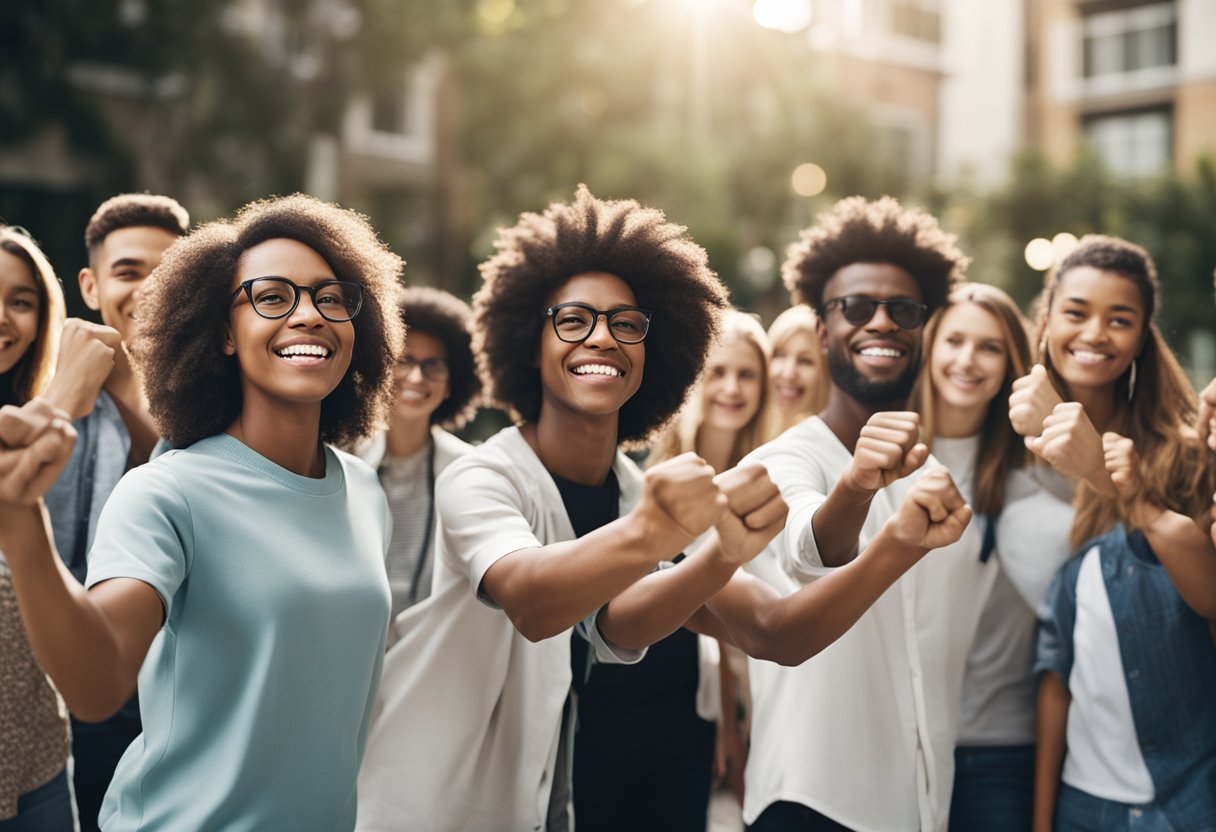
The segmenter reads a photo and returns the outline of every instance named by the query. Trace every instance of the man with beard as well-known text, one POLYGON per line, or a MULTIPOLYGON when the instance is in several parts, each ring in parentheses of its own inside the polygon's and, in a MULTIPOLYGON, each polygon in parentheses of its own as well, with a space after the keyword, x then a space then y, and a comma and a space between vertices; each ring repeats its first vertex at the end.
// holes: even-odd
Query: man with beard
MULTIPOLYGON (((959 542, 930 554, 898 580, 841 639, 805 663, 792 669, 752 660, 751 675, 754 711, 751 748, 746 773, 744 817, 751 830, 944 830, 947 824, 959 695, 966 659, 980 611, 965 600, 979 566, 960 556, 979 533, 973 522, 959 542)), ((886 198, 873 202, 856 197, 841 201, 791 247, 782 272, 794 298, 819 312, 818 333, 828 359, 831 387, 827 407, 743 460, 764 464, 790 507, 787 526, 749 568, 784 593, 851 563, 898 506, 923 467, 937 467, 919 438, 919 416, 904 410, 920 365, 922 330, 928 315, 941 306, 968 261, 932 217, 886 198)))

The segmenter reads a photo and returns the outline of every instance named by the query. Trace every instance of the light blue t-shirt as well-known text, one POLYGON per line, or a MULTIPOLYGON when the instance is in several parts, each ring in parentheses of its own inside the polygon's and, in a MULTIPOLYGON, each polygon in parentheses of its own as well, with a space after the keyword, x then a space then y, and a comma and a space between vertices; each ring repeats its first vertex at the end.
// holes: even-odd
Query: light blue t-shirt
POLYGON ((383 564, 389 537, 388 507, 373 470, 354 457, 326 448, 326 476, 317 480, 290 473, 224 433, 162 456, 126 474, 104 508, 89 559, 88 586, 117 577, 136 578, 154 587, 165 605, 166 619, 138 674, 143 733, 123 755, 99 816, 103 830, 345 830, 355 826, 356 780, 381 667, 391 601, 383 564))

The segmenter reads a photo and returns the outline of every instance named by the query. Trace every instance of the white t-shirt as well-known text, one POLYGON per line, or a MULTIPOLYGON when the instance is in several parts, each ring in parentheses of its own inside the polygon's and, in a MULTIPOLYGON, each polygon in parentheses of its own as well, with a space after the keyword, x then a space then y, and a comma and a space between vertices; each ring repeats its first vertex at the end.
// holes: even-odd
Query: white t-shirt
MULTIPOLYGON (((432 596, 395 619, 398 641, 386 655, 380 695, 359 780, 358 830, 539 830, 545 824, 564 707, 571 682, 569 631, 533 644, 520 634, 503 611, 478 600, 477 593, 487 569, 509 553, 575 538, 560 494, 553 480, 517 429, 508 428, 452 463, 436 483, 436 505, 440 524, 432 596)), ((620 452, 613 467, 619 483, 621 515, 630 510, 640 496, 642 472, 620 452)), ((580 626, 599 661, 636 662, 645 652, 611 648, 600 636, 592 616, 580 626)))
POLYGON ((1149 803, 1155 798, 1155 790, 1137 738, 1128 691, 1122 681, 1125 677, 1116 628, 1101 568, 1099 547, 1094 546, 1085 555, 1078 573, 1076 589, 1076 616, 1073 629, 1074 661, 1067 685, 1072 697, 1068 713, 1066 737, 1067 749, 1062 775, 1062 781, 1075 788, 1104 799, 1131 804, 1149 803))
MULTIPOLYGON (((800 666, 791 668, 754 660, 749 664, 754 708, 752 743, 746 774, 745 820, 750 824, 773 801, 800 802, 859 832, 947 828, 959 695, 965 662, 974 635, 988 579, 977 558, 982 532, 973 522, 958 543, 929 553, 882 596, 842 638, 800 666)), ((786 527, 748 568, 784 594, 829 572, 820 560, 810 520, 852 460, 850 453, 819 417, 811 417, 745 459, 765 466, 791 508, 786 527)), ((858 545, 863 548, 899 506, 918 473, 875 494, 858 545)), ((932 458, 921 471, 939 465, 932 458)))

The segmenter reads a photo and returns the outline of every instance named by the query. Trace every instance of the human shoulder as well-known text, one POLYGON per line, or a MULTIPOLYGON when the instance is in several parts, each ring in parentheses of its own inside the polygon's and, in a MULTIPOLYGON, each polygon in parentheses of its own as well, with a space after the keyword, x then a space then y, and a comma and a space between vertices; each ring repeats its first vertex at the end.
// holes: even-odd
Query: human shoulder
POLYGON ((474 446, 436 425, 431 431, 435 452, 434 464, 436 473, 441 472, 457 459, 474 449, 474 446))
POLYGON ((518 429, 514 427, 508 427, 496 434, 481 445, 471 446, 448 465, 440 476, 440 483, 449 483, 482 477, 498 477, 525 484, 529 478, 535 478, 539 472, 543 472, 543 467, 518 429))

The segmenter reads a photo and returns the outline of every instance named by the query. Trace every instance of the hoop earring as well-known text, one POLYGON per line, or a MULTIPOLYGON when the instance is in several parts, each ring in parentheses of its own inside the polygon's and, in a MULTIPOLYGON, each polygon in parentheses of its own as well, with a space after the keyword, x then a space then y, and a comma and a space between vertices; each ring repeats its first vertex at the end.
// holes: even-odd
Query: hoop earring
POLYGON ((1133 360, 1130 370, 1128 383, 1127 400, 1131 401, 1134 396, 1137 376, 1137 361, 1133 360))

